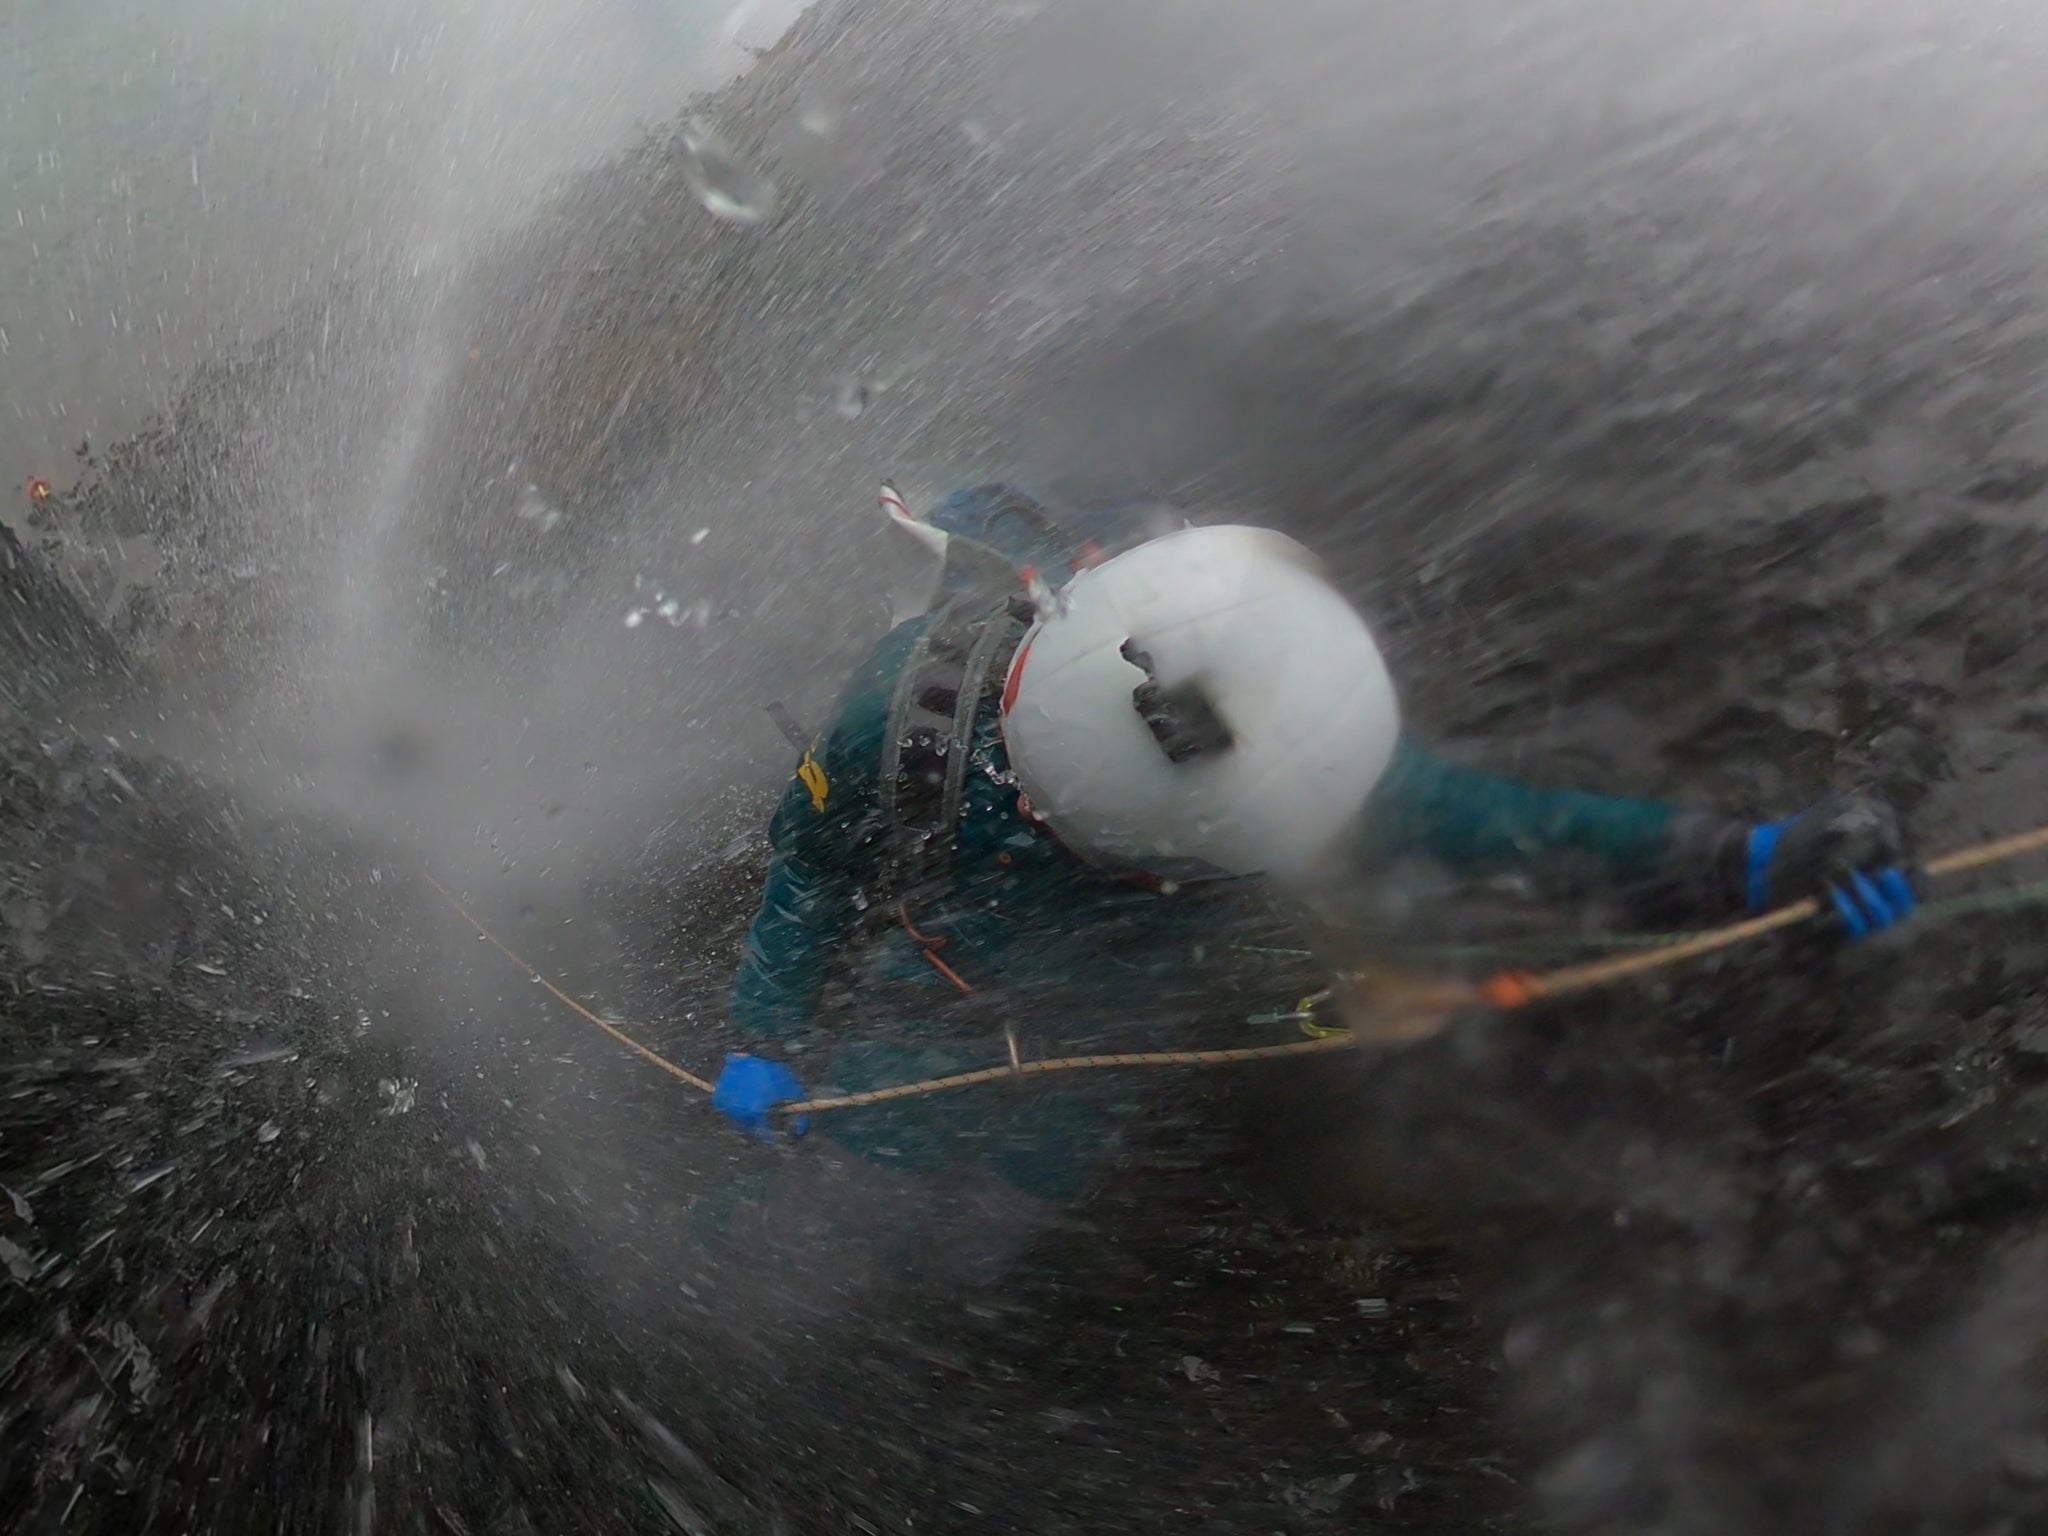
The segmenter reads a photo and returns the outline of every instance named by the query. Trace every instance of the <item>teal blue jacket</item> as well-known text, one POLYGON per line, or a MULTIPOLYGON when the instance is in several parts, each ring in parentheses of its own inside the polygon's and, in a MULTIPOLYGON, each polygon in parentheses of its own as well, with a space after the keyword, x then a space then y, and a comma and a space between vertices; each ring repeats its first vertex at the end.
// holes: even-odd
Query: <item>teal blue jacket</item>
MULTIPOLYGON (((851 678, 831 725, 790 783, 772 822, 770 870, 733 989, 730 1018, 740 1031, 764 1043, 809 1027, 826 978, 855 949, 880 953, 884 980, 925 983, 941 995, 954 984, 930 963, 906 927, 946 940, 940 956, 972 985, 1053 986, 1060 978, 1141 967, 1148 949, 1178 970, 1187 945, 1215 926, 1227 901, 1243 893, 1191 886, 1175 897, 1114 877, 1078 859, 1020 811, 993 707, 978 721, 957 839, 952 892, 912 914, 882 911, 886 840, 878 779, 892 686, 927 622, 918 618, 896 628, 877 645, 851 678)), ((1406 856, 1421 856, 1468 875, 1524 870, 1538 876, 1558 867, 1621 885, 1651 880, 1667 856, 1675 809, 1668 804, 1535 786, 1445 761, 1405 738, 1355 826, 1356 855, 1367 866, 1406 856)))
MULTIPOLYGON (((1172 895, 1089 866, 1021 813, 994 707, 976 718, 948 889, 911 911, 891 911, 885 882, 891 851, 879 781, 893 685, 928 623, 921 617, 890 631, 851 676, 829 727, 802 759, 772 821, 770 867, 733 988, 729 1017, 750 1048, 795 1055, 811 1088, 856 1091, 946 1074, 1001 1058, 1004 1026, 1019 1028, 1032 1055, 1188 1044, 1230 984, 1227 939, 1248 934, 1270 909, 1255 879, 1192 884, 1172 895), (819 1019, 821 991, 844 968, 856 1017, 819 1019), (964 988, 995 1008, 976 1014, 964 988)), ((1542 788, 1448 763, 1405 739, 1354 827, 1356 855, 1367 868, 1416 855, 1470 874, 1524 870, 1541 880, 1557 871, 1624 884, 1653 879, 1668 859, 1675 809, 1661 803, 1542 788)), ((827 1115, 824 1132, 851 1149, 907 1168, 936 1169, 970 1154, 1025 1193, 1056 1199, 1071 1192, 1129 1107, 1127 1079, 1090 1073, 1059 1085, 937 1095, 827 1115)), ((977 487, 948 498, 930 520, 970 546, 1049 571, 1084 534, 1111 545, 1130 530, 1127 515, 1062 513, 1057 525, 1003 487, 977 487)), ((948 559, 946 591, 970 579, 948 559)))

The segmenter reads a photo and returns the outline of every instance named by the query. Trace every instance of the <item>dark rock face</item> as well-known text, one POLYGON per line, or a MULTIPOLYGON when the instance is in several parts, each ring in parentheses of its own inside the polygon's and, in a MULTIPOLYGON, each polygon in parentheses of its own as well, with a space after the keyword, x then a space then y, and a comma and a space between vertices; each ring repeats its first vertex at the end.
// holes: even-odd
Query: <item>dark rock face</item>
POLYGON ((39 554, 20 541, 4 524, 0 524, 0 708, 23 712, 42 711, 68 697, 94 687, 109 688, 128 676, 114 641, 39 554))
MULTIPOLYGON (((1896 941, 1845 953, 1805 940, 1768 944, 1534 1015, 1464 1020, 1435 1042, 1292 1085, 1287 1123, 1321 1123, 1319 1135, 1274 1137, 1285 1180, 1336 1202, 1414 1211, 1454 1250, 1470 1296, 1501 1338, 1510 1412, 1530 1459, 1529 1498, 1553 1528, 1595 1530, 1925 1529, 1969 1519, 2038 1519, 2039 1484, 2025 1470, 2047 1406, 2028 1360, 2047 1314, 2038 1250, 2048 1229, 2048 1183, 2038 1175, 2043 959, 2038 910, 2000 894, 2040 873, 2017 866, 1929 893, 1965 903, 1896 941)), ((1960 509, 1826 502, 1751 522, 1733 516, 1675 539, 1596 517, 1537 517, 1468 549, 1406 609, 1415 706, 1466 752, 1532 770, 1762 814, 1801 804, 1830 785, 1877 785, 1904 807, 1930 852, 2040 820, 2042 716, 2030 702, 2048 672, 2030 614, 2048 592, 2048 562, 2031 531, 1985 524, 1960 509), (1483 664, 1480 645, 1518 658, 1510 671, 1483 664)), ((1484 937, 1441 914, 1431 939, 1484 937)))

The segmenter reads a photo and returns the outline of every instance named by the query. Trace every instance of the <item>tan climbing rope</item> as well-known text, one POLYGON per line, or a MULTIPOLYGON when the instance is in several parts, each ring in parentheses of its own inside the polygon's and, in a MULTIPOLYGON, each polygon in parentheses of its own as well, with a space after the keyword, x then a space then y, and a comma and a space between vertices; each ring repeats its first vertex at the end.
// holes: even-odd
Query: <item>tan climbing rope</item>
MULTIPOLYGON (((1480 982, 1397 983, 1387 994, 1394 1015, 1369 1029, 1269 1045, 1210 1050, 1119 1053, 1022 1060, 1012 1037, 1006 1064, 862 1092, 776 1105, 777 1110, 788 1115, 818 1113, 907 1099, 995 1082, 1081 1070, 1228 1065, 1308 1055, 1365 1044, 1391 1043, 1427 1034, 1448 1011, 1475 1006, 1507 1011, 1609 985, 1739 945, 1815 918, 1821 910, 1817 900, 1805 899, 1766 913, 1630 954, 1539 972, 1504 971, 1480 982)), ((498 939, 430 872, 422 876, 483 938, 565 1006, 662 1070, 708 1094, 714 1085, 654 1052, 574 999, 498 939)), ((1929 878, 1948 877, 2048 850, 2048 825, 1940 855, 1923 866, 1929 878)))
POLYGON ((502 942, 471 914, 461 901, 424 868, 421 873, 428 885, 446 899, 483 940, 490 944, 555 998, 587 1021, 672 1076, 708 1094, 714 1089, 712 1083, 663 1057, 600 1017, 564 991, 502 942))

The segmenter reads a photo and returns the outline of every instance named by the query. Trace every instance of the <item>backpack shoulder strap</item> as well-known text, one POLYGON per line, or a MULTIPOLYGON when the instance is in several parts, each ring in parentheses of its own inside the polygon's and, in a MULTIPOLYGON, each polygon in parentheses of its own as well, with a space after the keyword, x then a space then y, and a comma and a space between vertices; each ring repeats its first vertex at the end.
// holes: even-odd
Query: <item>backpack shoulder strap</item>
POLYGON ((993 599, 985 591, 949 603, 937 612, 895 681, 884 743, 879 786, 891 848, 886 861, 891 870, 892 896, 900 900, 923 895, 948 878, 977 715, 986 700, 1001 690, 1003 661, 1021 639, 1030 608, 1017 596, 993 599))

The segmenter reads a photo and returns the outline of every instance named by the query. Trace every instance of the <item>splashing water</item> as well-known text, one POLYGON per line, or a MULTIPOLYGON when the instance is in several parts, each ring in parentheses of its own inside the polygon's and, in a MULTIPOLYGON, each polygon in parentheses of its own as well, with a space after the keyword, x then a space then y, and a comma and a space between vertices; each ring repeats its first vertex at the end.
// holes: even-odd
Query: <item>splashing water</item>
POLYGON ((383 1112, 385 1116, 392 1117, 408 1114, 415 1108, 418 1089, 417 1079, 400 1079, 381 1079, 378 1084, 379 1093, 384 1102, 383 1112))
POLYGON ((564 515, 561 510, 550 503, 536 485, 528 484, 523 488, 517 508, 517 515, 521 520, 535 524, 543 534, 551 532, 562 523, 564 515))

